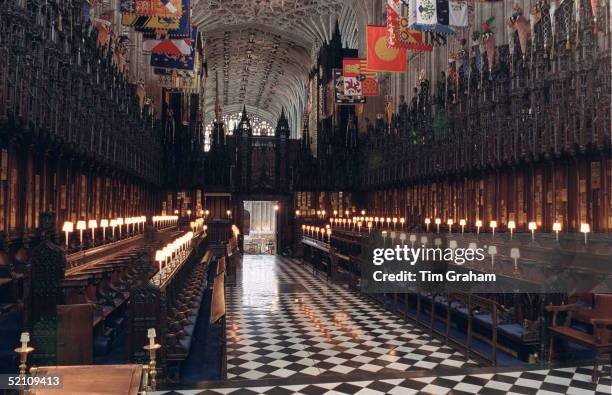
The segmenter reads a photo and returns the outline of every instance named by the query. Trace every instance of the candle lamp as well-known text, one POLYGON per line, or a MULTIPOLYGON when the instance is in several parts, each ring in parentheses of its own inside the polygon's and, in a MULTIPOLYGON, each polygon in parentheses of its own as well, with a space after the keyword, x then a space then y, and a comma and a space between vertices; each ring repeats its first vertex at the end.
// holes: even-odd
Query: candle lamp
POLYGON ((435 222, 437 229, 437 233, 440 233, 440 229, 441 219, 439 218, 435 218, 435 222))
POLYGON ((458 244, 456 240, 450 240, 449 243, 449 247, 452 251, 453 250, 457 249, 458 245, 458 244))
POLYGON ((536 222, 529 222, 528 227, 528 228, 531 232, 532 236, 532 241, 536 240, 535 239, 535 231, 537 228, 537 226, 536 222))
POLYGON ((122 226, 124 223, 124 219, 122 218, 117 218, 116 221, 116 223, 119 229, 119 239, 121 239, 122 233, 122 226))
POLYGON ((326 212, 327 211, 323 210, 322 209, 321 214, 324 218, 326 216, 326 212))
POLYGON ((429 232, 429 226, 431 222, 431 219, 429 218, 425 218, 424 223, 425 221, 426 228, 426 232, 429 232))
POLYGON ((423 246, 427 246, 428 242, 428 237, 426 236, 422 236, 420 241, 423 246))
POLYGON ((365 216, 366 212, 366 211, 362 209, 361 211, 361 215, 364 216, 365 216))
POLYGON ((404 245, 404 243, 407 237, 407 236, 404 232, 400 233, 399 237, 401 244, 402 248, 404 245))
POLYGON ((100 227, 102 228, 103 234, 103 241, 104 243, 106 239, 105 232, 106 229, 109 225, 109 220, 107 219, 102 219, 100 222, 100 227))
POLYGON ((88 225, 88 226, 91 230, 92 238, 92 246, 96 245, 95 244, 95 230, 98 226, 97 220, 93 219, 94 220, 89 220, 88 225))
POLYGON ((165 258, 164 252, 161 250, 157 250, 155 254, 155 261, 158 262, 159 270, 160 274, 162 270, 162 263, 164 262, 165 258))
POLYGON ((367 225, 368 229, 368 233, 371 233, 372 226, 373 226, 372 222, 368 222, 367 225))
POLYGON ((393 232, 390 232, 391 245, 393 246, 394 245, 394 241, 397 235, 395 231, 391 231, 393 232))
POLYGON ((558 243, 559 239, 559 232, 560 232, 562 228, 561 223, 557 222, 554 223, 552 228, 553 230, 556 234, 556 240, 558 243))
POLYGON ((66 248, 70 247, 69 246, 69 234, 73 232, 74 230, 74 226, 73 222, 67 221, 63 224, 62 230, 65 234, 65 240, 66 248))
POLYGON ((482 221, 480 220, 476 220, 475 224, 477 228, 477 236, 478 236, 480 232, 480 228, 482 227, 482 221))
POLYGON ((466 225, 466 220, 464 219, 460 219, 459 223, 461 227, 461 233, 464 234, 464 229, 466 225))
POLYGON ((494 245, 490 245, 488 248, 488 252, 491 256, 491 267, 494 268, 494 258, 497 253, 498 253, 497 248, 498 247, 494 245))
MULTIPOLYGON (((470 249, 472 251, 476 251, 477 247, 478 249, 477 243, 473 242, 470 242, 468 245, 468 249, 470 249)), ((470 265, 470 261, 468 261, 468 265, 470 265)))
POLYGON ((447 224, 449 228, 449 234, 453 233, 452 232, 452 227, 454 223, 453 219, 448 219, 447 222, 447 224))
POLYGON ((338 215, 338 211, 337 210, 333 210, 333 215, 336 216, 338 215))
POLYGON ((507 226, 510 232, 510 238, 512 241, 513 237, 513 232, 516 227, 516 225, 515 221, 511 220, 510 219, 507 226))
POLYGON ((376 227, 378 227, 379 217, 376 217, 374 218, 376 227))
POLYGON ((442 239, 438 237, 437 236, 434 240, 434 244, 436 248, 440 248, 440 247, 442 244, 442 239))
POLYGON ((331 243, 331 237, 332 231, 329 227, 326 231, 328 238, 328 243, 331 243))
POLYGON ((346 209, 345 214, 348 218, 349 213, 348 209, 347 211, 346 209))
POLYGON ((82 247, 83 241, 83 232, 86 228, 86 222, 83 220, 77 222, 77 230, 79 230, 80 234, 80 243, 82 247))
POLYGON ((232 214, 231 210, 226 210, 226 214, 228 218, 231 218, 231 214, 232 214))
POLYGON ((393 219, 392 217, 393 229, 396 229, 396 225, 398 221, 398 218, 394 217, 393 219))
POLYGON ((22 332, 20 338, 21 346, 13 350, 20 355, 19 373, 23 378, 27 372, 27 358, 30 353, 34 351, 34 348, 27 346, 30 340, 30 336, 29 332, 22 332))
POLYGON ((391 218, 389 217, 386 218, 387 226, 388 227, 390 227, 391 222, 391 218))
POLYGON ((383 246, 385 246, 386 245, 387 231, 385 230, 384 229, 381 233, 383 240, 383 246))
POLYGON ((404 228, 405 220, 406 219, 402 217, 402 218, 399 219, 399 221, 401 225, 402 231, 404 228))
POLYGON ((520 257, 520 252, 519 248, 511 248, 510 253, 511 260, 512 258, 514 262, 514 271, 516 275, 518 272, 518 260, 520 257))
POLYGON ((156 391, 156 378, 157 374, 156 365, 156 353, 161 347, 161 345, 155 342, 156 334, 155 328, 149 328, 147 332, 147 336, 149 340, 149 344, 143 347, 145 351, 149 351, 149 357, 150 359, 148 367, 148 372, 150 379, 149 385, 146 392, 151 392, 156 391))
POLYGON ((112 236, 113 242, 115 239, 115 229, 117 225, 116 219, 112 219, 109 224, 112 229, 112 236))
POLYGON ((357 224, 359 234, 361 230, 360 230, 363 224, 361 221, 358 221, 357 224))
POLYGON ((589 232, 590 234, 590 225, 587 223, 581 223, 580 228, 580 232, 584 234, 584 242, 586 246, 587 244, 587 236, 589 232))
POLYGON ((497 221, 493 220, 491 220, 489 226, 491 227, 492 231, 492 238, 494 238, 495 234, 495 230, 497 226, 497 221))
POLYGON ((414 249, 414 243, 416 242, 417 238, 418 237, 414 234, 411 234, 409 239, 411 243, 411 248, 414 249))

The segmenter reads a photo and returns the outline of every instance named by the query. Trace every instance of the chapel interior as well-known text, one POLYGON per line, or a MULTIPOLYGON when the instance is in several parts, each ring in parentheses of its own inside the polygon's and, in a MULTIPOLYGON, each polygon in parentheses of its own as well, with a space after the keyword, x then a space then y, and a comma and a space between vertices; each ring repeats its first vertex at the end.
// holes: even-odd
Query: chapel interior
POLYGON ((28 383, 0 389, 19 394, 567 394, 611 395, 612 364, 612 94, 610 0, 0 0, 0 377, 21 377, 28 383), (371 281, 372 247, 397 247, 483 250, 484 260, 434 259, 431 270, 477 276, 495 273, 494 283, 446 281, 440 288, 424 281, 378 286, 371 281))

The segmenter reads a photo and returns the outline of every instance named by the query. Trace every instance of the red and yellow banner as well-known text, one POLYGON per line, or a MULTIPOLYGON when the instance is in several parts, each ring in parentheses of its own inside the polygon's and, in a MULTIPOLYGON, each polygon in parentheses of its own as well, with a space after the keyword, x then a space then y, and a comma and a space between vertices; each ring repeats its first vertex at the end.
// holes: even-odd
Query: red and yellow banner
POLYGON ((390 48, 387 44, 387 30, 385 26, 376 26, 368 25, 368 51, 367 66, 370 71, 391 72, 405 72, 407 69, 407 57, 406 50, 402 48, 390 48))
POLYGON ((379 96, 379 85, 376 72, 368 69, 367 63, 367 59, 351 58, 343 58, 343 76, 346 78, 356 77, 360 79, 362 94, 364 96, 379 96))

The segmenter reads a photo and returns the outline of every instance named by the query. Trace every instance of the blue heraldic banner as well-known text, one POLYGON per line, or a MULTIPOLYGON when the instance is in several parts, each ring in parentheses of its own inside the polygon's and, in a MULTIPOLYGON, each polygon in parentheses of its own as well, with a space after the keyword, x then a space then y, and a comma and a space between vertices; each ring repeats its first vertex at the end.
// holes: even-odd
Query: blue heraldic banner
POLYGON ((175 54, 152 53, 151 58, 151 66, 155 68, 159 68, 183 70, 194 70, 195 48, 198 32, 196 27, 193 27, 191 35, 192 40, 191 49, 191 55, 173 55, 175 54))

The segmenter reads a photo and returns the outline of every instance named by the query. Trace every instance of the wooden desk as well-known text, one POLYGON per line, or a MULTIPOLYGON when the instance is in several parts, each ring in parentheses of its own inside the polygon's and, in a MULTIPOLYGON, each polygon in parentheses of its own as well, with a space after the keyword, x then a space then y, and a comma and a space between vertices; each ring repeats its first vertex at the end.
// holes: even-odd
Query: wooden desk
POLYGON ((140 389, 143 371, 141 365, 92 365, 88 366, 45 366, 31 369, 31 375, 45 375, 49 376, 58 375, 62 375, 63 385, 63 389, 38 389, 30 391, 32 394, 41 395, 137 395, 140 389))

